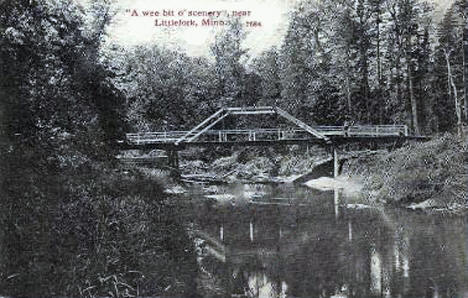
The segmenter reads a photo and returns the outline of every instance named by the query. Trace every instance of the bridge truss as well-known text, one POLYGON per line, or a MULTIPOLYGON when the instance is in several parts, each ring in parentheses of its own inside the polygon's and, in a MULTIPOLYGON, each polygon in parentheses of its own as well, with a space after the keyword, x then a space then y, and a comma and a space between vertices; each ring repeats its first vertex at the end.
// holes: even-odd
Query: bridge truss
POLYGON ((235 144, 246 145, 284 143, 300 143, 309 142, 329 144, 339 139, 348 141, 366 138, 386 138, 408 136, 408 128, 404 125, 359 125, 347 127, 341 126, 310 126, 281 109, 277 107, 262 107, 222 108, 189 131, 173 131, 130 133, 126 135, 127 143, 137 146, 153 146, 162 148, 172 146, 177 147, 191 145, 231 145, 235 144), (214 130, 213 127, 228 116, 247 115, 277 115, 293 124, 294 128, 263 128, 214 130))

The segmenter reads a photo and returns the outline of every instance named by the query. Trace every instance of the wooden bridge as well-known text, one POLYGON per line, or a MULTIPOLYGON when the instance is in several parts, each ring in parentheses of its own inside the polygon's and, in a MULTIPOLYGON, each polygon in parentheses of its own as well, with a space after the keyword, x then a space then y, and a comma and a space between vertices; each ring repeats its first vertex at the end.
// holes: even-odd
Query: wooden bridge
POLYGON ((286 144, 318 144, 335 147, 340 144, 358 142, 394 141, 419 138, 419 137, 409 136, 407 125, 363 125, 341 126, 311 126, 296 118, 278 107, 248 107, 222 108, 189 131, 171 131, 128 133, 123 145, 126 149, 163 149, 168 151, 168 156, 171 165, 178 166, 177 152, 191 146, 231 146, 235 145, 244 146, 286 144), (215 125, 227 117, 239 115, 277 115, 289 122, 293 127, 256 128, 244 129, 212 129, 215 125))
POLYGON ((152 132, 130 133, 126 134, 126 145, 133 148, 170 149, 180 150, 188 146, 225 145, 257 145, 307 143, 329 144, 358 141, 369 139, 392 139, 411 138, 408 134, 408 129, 406 125, 355 125, 347 127, 343 126, 310 126, 276 107, 249 107, 247 108, 226 108, 218 111, 189 131, 170 131, 152 132), (233 129, 213 130, 214 126, 229 115, 257 115, 260 114, 276 114, 282 116, 296 127, 233 129))

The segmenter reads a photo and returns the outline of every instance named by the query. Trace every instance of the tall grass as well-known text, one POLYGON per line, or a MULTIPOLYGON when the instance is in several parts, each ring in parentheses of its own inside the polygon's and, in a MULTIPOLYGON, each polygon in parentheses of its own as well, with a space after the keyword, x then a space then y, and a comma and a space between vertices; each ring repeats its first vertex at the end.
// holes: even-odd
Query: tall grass
POLYGON ((0 208, 0 295, 21 296, 71 296, 94 297, 101 296, 124 297, 144 295, 183 295, 194 292, 197 267, 193 245, 186 232, 176 206, 169 203, 159 182, 137 172, 124 172, 112 167, 109 163, 86 162, 72 169, 64 168, 59 169, 46 163, 42 165, 33 159, 25 161, 24 156, 11 156, 1 164, 5 171, 2 179, 0 208))

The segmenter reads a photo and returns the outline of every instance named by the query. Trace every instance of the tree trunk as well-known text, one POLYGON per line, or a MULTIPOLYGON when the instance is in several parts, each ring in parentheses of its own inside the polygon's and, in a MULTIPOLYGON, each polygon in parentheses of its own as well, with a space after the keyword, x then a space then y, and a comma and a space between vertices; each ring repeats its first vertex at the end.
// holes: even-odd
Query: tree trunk
POLYGON ((448 98, 450 99, 452 96, 452 94, 451 89, 452 91, 450 80, 450 75, 447 75, 447 90, 448 98))
POLYGON ((380 3, 378 3, 377 10, 377 37, 376 35, 377 42, 376 46, 377 64, 377 76, 379 87, 380 89, 382 84, 381 66, 381 62, 380 43, 380 21, 381 23, 380 14, 380 3))
POLYGON ((450 60, 450 53, 445 50, 444 51, 445 55, 447 64, 448 78, 453 89, 455 108, 457 119, 457 129, 459 137, 461 138, 463 137, 462 116, 461 106, 459 101, 457 89, 454 81, 451 69, 450 60))
MULTIPOLYGON (((381 21, 380 14, 380 2, 377 2, 377 7, 376 11, 377 15, 377 34, 376 38, 377 44, 376 44, 377 66, 377 71, 378 89, 378 93, 379 101, 382 100, 382 83, 381 62, 380 40, 380 25, 381 21)), ((383 102, 377 106, 378 110, 379 120, 379 124, 383 124, 383 107, 386 105, 383 102)))
POLYGON ((464 74, 463 78, 464 84, 464 96, 465 120, 468 125, 468 70, 468 3, 466 2, 465 1, 464 15, 464 19, 465 25, 463 41, 464 41, 463 61, 464 67, 464 74))
POLYGON ((420 130, 418 120, 418 110, 417 101, 415 97, 414 91, 414 87, 412 70, 412 66, 410 52, 412 46, 411 43, 410 36, 408 36, 407 39, 407 47, 406 54, 408 78, 409 92, 411 108, 412 121, 414 132, 416 135, 420 135, 420 130))
POLYGON ((408 61, 408 73, 409 89, 411 108, 412 120, 414 132, 416 135, 420 135, 420 130, 418 120, 418 111, 417 102, 414 94, 414 90, 412 73, 412 69, 410 63, 410 61, 408 61))
POLYGON ((347 97, 348 115, 351 117, 353 117, 352 105, 351 96, 350 79, 348 75, 346 79, 347 91, 347 97))
MULTIPOLYGON (((403 105, 402 103, 401 86, 401 81, 400 83, 401 77, 401 68, 400 57, 398 53, 396 61, 396 84, 397 98, 398 108, 399 106, 400 110, 403 105)), ((401 112, 401 110, 399 111, 401 112)), ((403 110, 404 112, 404 109, 403 110)))
POLYGON ((346 84, 347 102, 348 114, 349 118, 353 119, 354 120, 353 110, 352 109, 351 90, 350 73, 350 69, 351 69, 349 61, 350 61, 349 52, 349 50, 347 50, 346 61, 346 70, 347 68, 348 75, 346 75, 346 84))

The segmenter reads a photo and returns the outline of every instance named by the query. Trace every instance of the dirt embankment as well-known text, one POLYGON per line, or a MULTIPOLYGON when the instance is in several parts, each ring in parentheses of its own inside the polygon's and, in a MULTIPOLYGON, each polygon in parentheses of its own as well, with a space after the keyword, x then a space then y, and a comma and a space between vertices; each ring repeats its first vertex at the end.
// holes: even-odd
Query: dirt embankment
POLYGON ((467 146, 457 141, 453 135, 446 134, 423 143, 412 143, 394 151, 352 160, 344 166, 344 174, 349 177, 357 178, 363 185, 363 190, 371 202, 378 203, 386 203, 415 208, 432 208, 455 209, 459 210, 466 207, 467 201, 468 168, 467 163, 467 146))
POLYGON ((306 173, 312 169, 317 162, 326 158, 327 154, 325 150, 319 149, 320 153, 309 154, 297 148, 293 148, 285 152, 275 152, 273 149, 254 149, 248 150, 244 149, 236 151, 231 155, 206 161, 196 160, 182 161, 181 168, 183 177, 190 179, 203 179, 207 181, 218 182, 243 182, 250 183, 255 182, 259 183, 272 182, 291 182, 300 175, 306 173))

